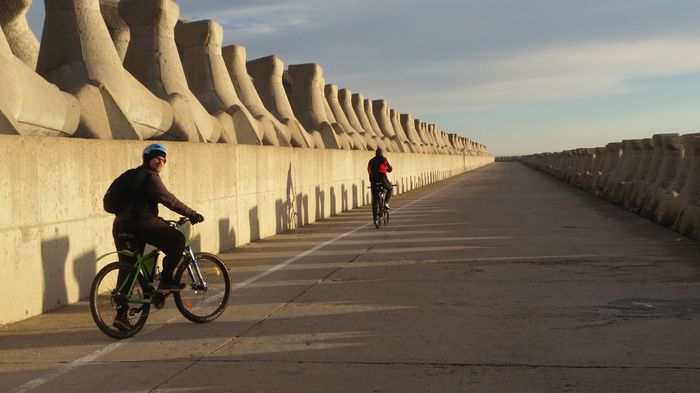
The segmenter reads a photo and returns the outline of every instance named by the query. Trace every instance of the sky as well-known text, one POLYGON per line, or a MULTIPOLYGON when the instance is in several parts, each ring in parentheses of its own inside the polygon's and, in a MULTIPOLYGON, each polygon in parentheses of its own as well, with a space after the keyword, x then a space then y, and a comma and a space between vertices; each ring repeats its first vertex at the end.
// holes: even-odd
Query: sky
MULTIPOLYGON (((595 147, 626 139, 647 138, 656 133, 688 133, 700 131, 700 115, 700 0, 439 0, 425 1, 381 0, 180 0, 181 18, 190 20, 213 19, 224 26, 224 43, 245 45, 249 59, 275 54, 287 64, 318 63, 323 67, 326 81, 373 99, 387 99, 390 107, 483 144, 496 156, 552 152, 581 147, 595 147)), ((35 0, 27 19, 38 38, 43 22, 43 1, 35 0)))

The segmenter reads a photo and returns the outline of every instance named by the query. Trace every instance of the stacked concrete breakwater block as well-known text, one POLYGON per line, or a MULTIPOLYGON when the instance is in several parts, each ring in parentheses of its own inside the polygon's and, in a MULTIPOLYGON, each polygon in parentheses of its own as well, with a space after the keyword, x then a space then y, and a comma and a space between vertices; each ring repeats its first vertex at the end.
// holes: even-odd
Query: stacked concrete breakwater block
POLYGON ((628 210, 655 221, 695 240, 700 240, 700 133, 684 134, 670 133, 666 134, 656 134, 649 138, 609 143, 605 147, 573 149, 556 153, 545 153, 519 157, 519 161, 597 195, 628 210))
POLYGON ((30 136, 57 136, 96 139, 169 140, 208 143, 230 143, 318 149, 371 150, 381 147, 387 152, 479 156, 490 156, 485 146, 389 107, 385 99, 369 99, 333 83, 326 84, 322 66, 313 63, 292 65, 285 71, 283 62, 274 55, 248 61, 245 47, 238 45, 223 46, 223 28, 213 20, 193 21, 180 20, 179 6, 173 0, 57 0, 44 2, 46 19, 40 44, 29 28, 26 16, 32 0, 0 0, 0 65, 4 89, 0 94, 0 134, 30 136))

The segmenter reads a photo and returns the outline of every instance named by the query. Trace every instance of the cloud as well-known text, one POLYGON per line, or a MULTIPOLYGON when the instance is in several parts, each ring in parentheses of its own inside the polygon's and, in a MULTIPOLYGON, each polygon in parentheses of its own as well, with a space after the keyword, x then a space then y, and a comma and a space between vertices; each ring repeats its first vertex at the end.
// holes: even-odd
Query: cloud
POLYGON ((383 89, 396 97, 397 104, 420 108, 425 113, 457 111, 472 107, 482 108, 519 103, 566 100, 633 93, 638 89, 641 81, 693 73, 700 71, 700 41, 674 40, 643 40, 639 41, 601 42, 543 48, 501 53, 479 58, 466 57, 443 62, 436 59, 428 66, 417 64, 410 69, 405 67, 399 72, 401 78, 408 82, 401 83, 393 78, 391 84, 377 86, 378 80, 373 81, 376 89, 383 89))
POLYGON ((231 8, 222 8, 216 11, 212 10, 210 14, 206 14, 201 10, 191 14, 187 14, 188 17, 193 17, 197 19, 212 19, 214 14, 217 21, 224 26, 228 37, 263 36, 268 36, 283 31, 302 27, 309 23, 312 13, 308 4, 297 3, 286 4, 261 4, 231 8))

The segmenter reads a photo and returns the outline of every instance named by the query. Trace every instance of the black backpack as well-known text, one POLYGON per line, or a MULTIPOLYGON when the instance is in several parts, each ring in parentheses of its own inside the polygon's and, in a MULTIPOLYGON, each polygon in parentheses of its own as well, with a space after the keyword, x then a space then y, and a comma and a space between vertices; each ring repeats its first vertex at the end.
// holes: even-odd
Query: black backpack
POLYGON ((112 182, 103 198, 103 207, 106 212, 113 214, 118 214, 133 201, 134 192, 137 188, 145 179, 145 175, 137 176, 140 168, 133 168, 124 172, 112 182))

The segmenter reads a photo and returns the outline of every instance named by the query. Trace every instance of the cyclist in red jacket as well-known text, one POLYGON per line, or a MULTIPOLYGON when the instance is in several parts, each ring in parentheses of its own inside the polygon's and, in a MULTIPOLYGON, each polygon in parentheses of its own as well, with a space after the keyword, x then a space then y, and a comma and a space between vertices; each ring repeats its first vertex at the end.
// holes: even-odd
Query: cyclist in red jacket
POLYGON ((387 177, 387 173, 392 172, 393 168, 389 163, 387 159, 383 156, 383 152, 381 148, 376 148, 375 157, 370 160, 367 168, 370 182, 372 185, 372 197, 374 201, 378 196, 378 190, 373 184, 378 183, 387 190, 385 202, 386 209, 391 209, 390 208, 388 203, 393 191, 393 187, 387 177))

